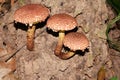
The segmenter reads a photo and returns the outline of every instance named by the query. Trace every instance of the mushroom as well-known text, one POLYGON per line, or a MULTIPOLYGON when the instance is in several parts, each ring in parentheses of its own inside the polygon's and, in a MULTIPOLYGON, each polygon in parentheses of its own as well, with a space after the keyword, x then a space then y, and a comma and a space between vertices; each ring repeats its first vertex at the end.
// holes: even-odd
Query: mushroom
POLYGON ((66 35, 64 38, 63 42, 64 46, 69 48, 71 50, 65 53, 61 52, 60 56, 58 56, 62 59, 68 59, 74 55, 76 50, 82 50, 83 51, 89 46, 89 42, 87 38, 83 33, 75 32, 71 32, 67 34, 66 35))
POLYGON ((28 4, 24 6, 15 11, 14 16, 14 20, 16 21, 27 25, 28 23, 29 26, 27 32, 27 49, 31 51, 33 50, 34 46, 34 38, 36 26, 34 25, 39 22, 45 21, 45 20, 49 15, 49 9, 44 6, 40 4, 28 4))
POLYGON ((65 31, 71 30, 75 28, 77 25, 77 21, 75 20, 76 19, 71 16, 67 14, 63 13, 58 13, 60 14, 56 14, 50 17, 47 22, 47 27, 51 29, 56 32, 59 32, 59 37, 58 42, 54 51, 55 55, 58 56, 59 56, 62 49, 64 36, 65 36, 65 31))

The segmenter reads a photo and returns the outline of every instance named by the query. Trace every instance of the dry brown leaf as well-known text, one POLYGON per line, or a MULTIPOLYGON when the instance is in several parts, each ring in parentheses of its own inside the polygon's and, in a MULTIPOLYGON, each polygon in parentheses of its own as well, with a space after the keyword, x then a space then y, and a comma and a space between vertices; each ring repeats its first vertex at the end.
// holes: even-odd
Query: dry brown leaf
POLYGON ((10 58, 12 59, 8 60, 6 64, 7 64, 8 68, 9 68, 13 71, 15 71, 16 67, 16 63, 15 58, 10 58))
POLYGON ((2 80, 2 76, 3 77, 12 71, 10 70, 12 69, 7 68, 7 66, 5 62, 0 61, 0 80, 2 80))
POLYGON ((0 61, 0 80, 3 80, 3 78, 5 78, 4 80, 17 80, 17 79, 14 79, 13 75, 10 74, 13 74, 13 71, 15 71, 16 67, 15 59, 14 58, 11 58, 8 62, 0 61), (5 78, 7 76, 7 79, 5 78), (10 79, 8 79, 8 78, 10 78, 10 79), (11 76, 10 76, 11 75, 11 76), (9 76, 9 77, 8 77, 9 76))
POLYGON ((99 71, 97 76, 97 80, 105 80, 105 72, 106 74, 104 67, 101 67, 99 71))

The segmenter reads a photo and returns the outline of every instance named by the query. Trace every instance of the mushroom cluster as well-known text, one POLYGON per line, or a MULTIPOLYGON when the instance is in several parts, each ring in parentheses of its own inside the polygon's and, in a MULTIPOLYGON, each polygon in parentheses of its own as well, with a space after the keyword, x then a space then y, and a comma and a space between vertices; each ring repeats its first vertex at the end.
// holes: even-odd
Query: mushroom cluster
MULTIPOLYGON (((46 26, 48 27, 46 28, 52 29, 54 31, 59 33, 59 37, 58 42, 54 51, 54 54, 60 58, 63 59, 67 59, 73 56, 74 55, 76 50, 82 50, 82 51, 86 48, 88 47, 89 43, 88 39, 86 37, 83 33, 73 32, 71 32, 65 35, 65 31, 73 30, 77 25, 78 27, 78 24, 75 18, 70 15, 69 15, 65 13, 58 13, 60 14, 55 14, 53 15, 49 18, 48 18, 46 26), (62 52, 63 46, 63 45, 68 47, 69 49, 70 47, 70 51, 66 53, 64 52, 62 52)), ((45 21, 45 20, 49 15, 49 9, 44 6, 40 4, 28 4, 24 6, 17 10, 16 11, 14 15, 14 19, 17 23, 18 22, 25 24, 28 24, 29 25, 27 33, 27 49, 31 51, 33 50, 34 46, 34 40, 35 28, 36 30, 35 24, 39 22, 45 21)))
POLYGON ((60 14, 56 14, 50 17, 47 22, 47 27, 51 29, 56 32, 59 32, 59 37, 58 42, 54 51, 55 55, 62 59, 68 59, 74 55, 75 54, 75 50, 82 50, 82 51, 86 48, 87 48, 89 44, 88 42, 89 42, 85 35, 82 33, 74 32, 68 33, 65 37, 65 31, 68 31, 74 29, 78 24, 76 20, 76 19, 69 15, 64 13, 58 13, 60 14), (62 52, 63 44, 69 48, 72 50, 67 53, 62 52))
POLYGON ((64 36, 65 36, 65 31, 71 30, 75 28, 77 26, 77 22, 73 17, 69 15, 64 13, 59 13, 61 14, 56 14, 50 17, 47 22, 47 27, 51 29, 52 29, 52 30, 57 32, 58 30, 59 34, 59 38, 58 43, 54 52, 56 56, 60 56, 59 55, 62 49, 64 36))

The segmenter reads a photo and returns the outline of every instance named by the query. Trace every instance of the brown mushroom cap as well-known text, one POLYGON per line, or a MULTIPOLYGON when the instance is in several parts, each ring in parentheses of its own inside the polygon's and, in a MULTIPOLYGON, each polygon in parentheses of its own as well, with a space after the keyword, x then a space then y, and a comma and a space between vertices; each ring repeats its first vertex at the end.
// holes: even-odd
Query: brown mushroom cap
POLYGON ((41 22, 45 20, 49 14, 49 12, 48 8, 47 8, 40 4, 28 4, 22 7, 17 10, 16 11, 14 15, 14 20, 18 22, 20 22, 26 24, 32 24, 36 22, 41 22))
POLYGON ((53 31, 57 31, 62 30, 60 31, 64 30, 62 31, 66 30, 70 30, 74 29, 77 25, 77 21, 76 21, 74 17, 73 19, 73 17, 69 15, 64 13, 59 13, 61 14, 56 14, 50 17, 47 22, 47 27, 53 30, 53 31))
POLYGON ((74 32, 70 32, 72 33, 68 33, 64 38, 63 42, 64 46, 68 47, 69 48, 74 51, 77 50, 83 50, 87 48, 89 44, 89 42, 86 36, 82 33, 74 32))

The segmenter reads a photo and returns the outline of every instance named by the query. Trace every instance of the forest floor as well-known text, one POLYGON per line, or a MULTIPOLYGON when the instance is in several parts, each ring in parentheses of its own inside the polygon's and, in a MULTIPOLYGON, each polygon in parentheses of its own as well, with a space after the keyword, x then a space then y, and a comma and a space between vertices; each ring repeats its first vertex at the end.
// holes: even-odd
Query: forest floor
MULTIPOLYGON (((78 55, 73 58, 69 60, 62 61, 53 54, 53 51, 56 45, 58 38, 57 36, 58 34, 46 29, 45 24, 37 27, 35 35, 35 50, 30 52, 30 51, 26 49, 26 26, 23 24, 16 24, 14 21, 13 17, 15 10, 22 6, 22 2, 18 2, 17 0, 13 3, 10 2, 10 0, 4 2, 4 0, 3 1, 3 2, 0 0, 0 62, 5 62, 9 61, 9 58, 15 58, 16 63, 13 65, 16 66, 16 70, 14 73, 14 74, 9 73, 9 70, 7 70, 4 72, 3 73, 4 67, 3 65, 2 67, 0 63, 0 80, 8 80, 10 77, 11 79, 10 80, 19 80, 18 78, 19 76, 20 80, 28 80, 26 79, 33 80, 96 80, 97 76, 97 73, 102 66, 100 66, 104 63, 105 67, 107 71, 106 72, 107 75, 106 80, 109 80, 111 76, 116 76, 120 78, 120 52, 117 51, 108 47, 106 51, 108 51, 109 55, 109 60, 107 57, 106 61, 102 63, 102 59, 99 58, 104 57, 100 55, 102 54, 96 54, 94 57, 93 62, 89 61, 91 60, 85 60, 88 58, 89 54, 83 55, 78 55), (99 65, 96 68, 95 65, 99 65), (101 61, 101 63, 100 63, 100 59, 101 61), (7 77, 4 76, 8 75, 7 76, 7 77), (108 70, 107 68, 108 66, 108 70), (94 73, 95 71, 95 75, 94 73)), ((120 40, 120 28, 116 27, 110 32, 110 36, 114 39, 120 40)), ((98 45, 97 40, 94 45, 98 45)), ((77 15, 76 18, 82 18, 77 15)), ((82 31, 80 30, 82 29, 78 29, 78 32, 82 31)), ((70 8, 72 9, 73 8, 74 10, 74 7, 70 8)), ((70 11, 68 8, 68 12, 70 11)), ((87 33, 91 33, 90 31, 87 33)), ((109 15, 112 16, 113 18, 113 15, 109 15)), ((107 42, 106 45, 108 45, 107 42)))

